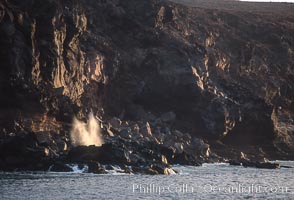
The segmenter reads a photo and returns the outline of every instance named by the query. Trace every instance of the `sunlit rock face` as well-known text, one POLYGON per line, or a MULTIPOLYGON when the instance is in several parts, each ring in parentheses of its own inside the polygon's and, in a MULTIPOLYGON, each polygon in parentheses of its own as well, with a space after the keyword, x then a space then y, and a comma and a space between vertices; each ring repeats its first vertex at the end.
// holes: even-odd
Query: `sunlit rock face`
MULTIPOLYGON (((92 108, 94 115, 103 115, 107 118, 121 115, 121 118, 139 120, 148 112, 159 114, 172 111, 177 115, 176 122, 170 125, 182 131, 213 140, 221 140, 227 144, 242 145, 273 145, 286 151, 293 151, 294 70, 293 37, 294 33, 293 16, 293 5, 283 5, 270 9, 261 8, 251 5, 249 11, 243 1, 241 9, 235 11, 233 7, 207 7, 203 6, 192 8, 190 1, 185 1, 185 5, 156 0, 112 0, 104 1, 92 0, 62 1, 53 0, 35 1, 31 0, 21 1, 8 0, 0 3, 0 59, 1 63, 0 76, 2 94, 0 100, 1 117, 0 128, 5 128, 6 132, 15 131, 14 119, 19 122, 32 116, 45 114, 56 119, 60 123, 64 123, 63 129, 73 133, 90 132, 91 128, 77 120, 73 127, 69 125, 74 115, 80 120, 85 119, 92 108)), ((80 142, 85 139, 75 139, 80 142)))

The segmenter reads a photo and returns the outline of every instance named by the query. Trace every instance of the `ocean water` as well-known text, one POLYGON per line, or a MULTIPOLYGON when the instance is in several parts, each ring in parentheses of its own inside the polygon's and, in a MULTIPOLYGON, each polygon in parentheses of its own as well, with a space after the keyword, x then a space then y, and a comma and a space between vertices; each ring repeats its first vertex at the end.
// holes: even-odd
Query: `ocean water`
MULTIPOLYGON (((0 199, 21 199, 25 200, 32 199, 40 199, 44 200, 55 199, 118 199, 201 199, 287 199, 294 199, 294 168, 284 168, 276 170, 248 168, 244 168, 239 166, 230 166, 227 164, 205 164, 201 167, 179 166, 174 167, 180 173, 176 175, 128 175, 112 171, 108 174, 104 175, 99 175, 84 173, 78 170, 73 173, 35 173, 37 172, 25 173, 0 173, 0 199)), ((283 165, 294 166, 294 161, 278 161, 283 165)))

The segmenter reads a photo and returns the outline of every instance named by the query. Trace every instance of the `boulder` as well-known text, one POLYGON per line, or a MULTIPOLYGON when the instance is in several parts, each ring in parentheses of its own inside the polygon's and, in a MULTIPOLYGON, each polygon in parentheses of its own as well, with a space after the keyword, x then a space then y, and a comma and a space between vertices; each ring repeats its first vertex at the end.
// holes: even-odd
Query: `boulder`
POLYGON ((60 162, 56 162, 58 163, 54 163, 50 168, 50 171, 53 172, 72 172, 73 170, 71 167, 66 164, 60 162))
POLYGON ((119 129, 121 127, 122 123, 122 122, 119 118, 115 117, 109 120, 109 122, 110 126, 114 128, 115 129, 119 129))
POLYGON ((196 166, 200 166, 202 165, 200 161, 196 159, 197 158, 193 156, 189 154, 188 154, 185 152, 184 152, 180 154, 178 153, 174 154, 174 157, 172 161, 172 164, 189 165, 196 166))
POLYGON ((242 160, 241 162, 243 167, 256 167, 256 163, 251 161, 246 160, 242 160))
POLYGON ((194 149, 195 148, 200 154, 204 156, 209 157, 210 152, 210 148, 209 144, 205 143, 202 139, 198 138, 194 138, 192 141, 192 145, 194 149))
POLYGON ((240 166, 241 164, 241 162, 236 160, 229 160, 229 164, 233 166, 240 166))
POLYGON ((40 145, 44 146, 48 146, 52 143, 52 139, 53 140, 51 135, 50 132, 43 131, 45 132, 36 132, 35 135, 37 140, 40 145))
POLYGON ((167 160, 167 161, 171 161, 174 157, 174 151, 170 148, 166 147, 162 145, 160 145, 159 148, 159 152, 163 155, 164 155, 167 160))
POLYGON ((120 132, 120 136, 128 139, 132 138, 132 137, 131 133, 132 135, 131 128, 127 127, 125 127, 121 129, 120 132))
POLYGON ((71 162, 83 162, 91 160, 99 161, 99 160, 102 156, 103 152, 101 147, 97 147, 93 145, 89 146, 80 146, 72 148, 71 149, 68 154, 68 157, 71 162))
POLYGON ((119 143, 106 143, 99 147, 93 145, 89 146, 80 146, 72 148, 69 152, 68 156, 71 162, 82 162, 95 161, 99 162, 103 164, 121 164, 121 163, 125 164, 130 162, 129 153, 122 141, 119 143))
POLYGON ((159 172, 153 169, 149 168, 144 171, 144 172, 149 175, 158 175, 159 173, 159 172))
POLYGON ((276 163, 264 162, 255 162, 247 160, 243 160, 241 161, 242 165, 242 166, 247 167, 254 167, 264 169, 278 169, 280 168, 280 164, 276 163))
POLYGON ((156 171, 160 174, 165 174, 167 166, 162 164, 152 164, 151 167, 152 170, 156 171))
POLYGON ((276 163, 264 162, 257 162, 256 164, 256 168, 269 169, 278 169, 280 168, 280 164, 276 163))
POLYGON ((107 173, 105 169, 101 166, 99 162, 94 162, 95 161, 91 162, 88 162, 88 173, 101 174, 105 174, 107 173))

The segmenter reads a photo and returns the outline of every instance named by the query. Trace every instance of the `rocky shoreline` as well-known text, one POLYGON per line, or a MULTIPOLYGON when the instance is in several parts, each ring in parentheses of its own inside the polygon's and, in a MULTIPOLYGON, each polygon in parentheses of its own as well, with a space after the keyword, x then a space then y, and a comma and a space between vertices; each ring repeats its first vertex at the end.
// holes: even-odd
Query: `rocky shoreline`
POLYGON ((196 166, 200 166, 204 163, 226 162, 230 165, 271 169, 276 169, 281 168, 279 164, 267 162, 265 157, 262 157, 258 160, 250 160, 245 154, 241 152, 239 157, 230 158, 220 156, 212 152, 209 145, 203 140, 199 138, 192 138, 189 133, 183 133, 177 130, 170 130, 164 123, 172 123, 175 118, 175 113, 169 112, 163 115, 159 118, 154 118, 148 122, 137 122, 123 121, 116 117, 101 123, 102 131, 104 142, 101 146, 89 145, 91 146, 73 146, 69 135, 65 133, 62 137, 53 133, 47 132, 30 133, 24 131, 20 132, 15 135, 10 135, 1 138, 0 149, 0 171, 40 171, 63 172, 69 172, 73 171, 71 165, 76 165, 81 169, 87 166, 86 172, 90 173, 103 174, 118 166, 121 173, 144 174, 148 174, 152 175, 161 174, 176 174, 177 172, 171 168, 174 164, 196 166))

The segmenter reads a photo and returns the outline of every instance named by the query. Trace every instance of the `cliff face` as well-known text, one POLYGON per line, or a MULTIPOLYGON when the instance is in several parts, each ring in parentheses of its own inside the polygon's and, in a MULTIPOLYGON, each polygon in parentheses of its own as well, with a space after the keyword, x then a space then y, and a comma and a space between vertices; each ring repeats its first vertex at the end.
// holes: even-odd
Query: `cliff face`
POLYGON ((172 110, 176 115, 176 121, 171 127, 211 141, 220 140, 227 145, 247 146, 249 145, 260 146, 272 153, 293 158, 294 142, 294 22, 294 15, 288 9, 294 9, 293 5, 288 5, 283 14, 254 10, 234 10, 201 8, 156 0, 86 0, 64 1, 50 0, 38 1, 30 0, 22 1, 2 0, 0 4, 0 69, 1 93, 0 104, 1 114, 0 129, 3 134, 18 131, 20 124, 25 130, 35 131, 46 129, 67 131, 67 125, 75 114, 82 119, 92 110, 97 115, 107 119, 113 116, 119 116, 125 119, 144 121, 151 113, 156 116, 172 110))

